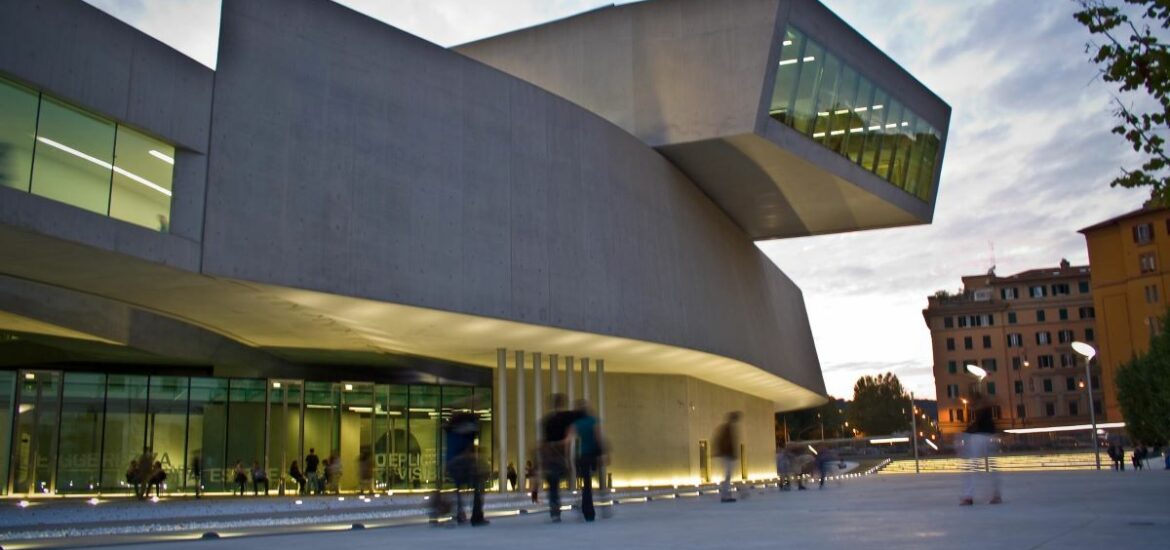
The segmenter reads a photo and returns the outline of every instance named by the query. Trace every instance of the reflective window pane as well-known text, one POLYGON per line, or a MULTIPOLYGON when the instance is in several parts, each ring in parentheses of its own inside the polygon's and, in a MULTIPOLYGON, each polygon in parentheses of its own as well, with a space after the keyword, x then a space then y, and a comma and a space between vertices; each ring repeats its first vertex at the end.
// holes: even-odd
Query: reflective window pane
POLYGON ((843 152, 853 162, 861 164, 866 138, 867 129, 871 115, 873 92, 872 84, 866 79, 858 76, 858 87, 854 102, 853 114, 851 118, 843 152))
POLYGON ((152 376, 150 380, 149 405, 148 417, 150 446, 155 454, 155 460, 160 462, 166 476, 162 489, 166 491, 182 489, 186 467, 188 377, 152 376))
POLYGON ((185 489, 193 492, 196 483, 202 483, 205 490, 218 491, 227 490, 227 482, 231 480, 227 473, 226 445, 228 386, 228 380, 223 378, 191 378, 188 411, 189 426, 187 436, 188 462, 185 489), (197 472, 193 467, 198 458, 199 466, 197 472))
POLYGON ((793 28, 789 28, 782 43, 781 54, 774 86, 774 91, 770 111, 770 115, 783 123, 792 125, 791 111, 793 107, 792 102, 796 95, 796 88, 799 76, 801 56, 805 41, 803 34, 793 28))
POLYGON ((817 84, 815 95, 816 120, 813 129, 812 137, 820 143, 826 144, 829 132, 829 128, 835 103, 837 85, 841 69, 841 64, 836 56, 826 53, 820 79, 817 84))
POLYGON ((59 452, 57 462, 57 492, 62 493, 84 493, 95 492, 99 484, 104 401, 106 376, 101 374, 65 373, 61 416, 59 452))
POLYGON ((106 412, 104 426, 104 451, 101 480, 102 491, 107 493, 132 492, 135 487, 136 479, 133 473, 141 469, 140 462, 148 451, 146 423, 148 385, 146 376, 110 375, 107 380, 106 412))
POLYGON ((418 443, 409 438, 406 423, 408 400, 408 386, 390 385, 392 386, 379 386, 378 394, 379 404, 376 408, 378 420, 375 426, 377 437, 375 448, 378 479, 383 489, 407 489, 408 457, 412 452, 418 453, 418 443))
POLYGON ((844 147, 850 128, 855 126, 854 121, 857 116, 854 107, 858 77, 857 73, 847 66, 843 66, 839 80, 836 98, 831 109, 829 135, 826 144, 829 148, 839 153, 845 154, 844 147))
POLYGON ((8 490, 9 459, 11 455, 12 426, 14 406, 16 373, 9 371, 0 371, 0 495, 6 495, 8 490))
POLYGON ((440 388, 432 386, 410 386, 409 391, 409 428, 412 439, 418 442, 419 450, 417 455, 411 457, 412 478, 411 488, 433 488, 437 486, 440 444, 440 388))
POLYGON ((806 135, 810 133, 816 118, 814 94, 824 60, 824 53, 822 48, 811 40, 806 40, 804 54, 799 64, 797 92, 793 102, 793 116, 792 127, 799 132, 806 135))
MULTIPOLYGON (((266 380, 246 379, 230 379, 227 436, 227 468, 234 469, 238 463, 248 472, 248 492, 250 493, 251 472, 254 465, 262 464, 264 460, 265 424, 266 380)), ((236 490, 237 486, 233 484, 230 488, 236 490)))
POLYGON ((338 489, 343 492, 356 491, 371 492, 376 471, 373 461, 374 433, 374 384, 354 383, 342 383, 341 393, 342 405, 340 412, 340 443, 337 456, 341 462, 340 479, 330 481, 336 484, 338 489))
POLYGON ((325 461, 340 448, 340 418, 338 411, 340 404, 339 386, 330 382, 305 382, 304 447, 306 456, 312 449, 320 461, 317 473, 323 485, 325 477, 325 461))
POLYGON ((890 181, 900 136, 898 128, 902 115, 902 107, 897 101, 890 101, 887 111, 885 122, 881 129, 882 143, 877 165, 875 171, 882 178, 890 181))
MULTIPOLYGON (((491 471, 497 471, 494 452, 494 428, 492 412, 493 390, 489 387, 476 387, 474 391, 474 411, 479 416, 481 426, 479 444, 480 459, 491 464, 491 471)), ((498 480, 498 476, 489 476, 488 487, 494 487, 498 480)))
POLYGON ((115 128, 113 123, 48 97, 41 102, 31 190, 35 194, 102 214, 108 214, 114 148, 115 128))
POLYGON ((123 126, 118 126, 109 216, 163 232, 168 232, 169 226, 174 156, 174 148, 160 141, 123 126))
POLYGON ((30 181, 36 130, 37 111, 39 102, 37 92, 7 80, 0 78, 0 185, 28 191, 30 181))
POLYGON ((791 26, 784 32, 769 113, 772 118, 811 138, 922 200, 928 200, 933 190, 934 170, 940 150, 939 133, 830 51, 791 26))
POLYGON ((51 488, 59 424, 57 415, 61 377, 59 372, 21 372, 18 381, 19 395, 16 410, 17 417, 13 437, 14 452, 12 456, 12 493, 17 494, 50 493, 51 488))

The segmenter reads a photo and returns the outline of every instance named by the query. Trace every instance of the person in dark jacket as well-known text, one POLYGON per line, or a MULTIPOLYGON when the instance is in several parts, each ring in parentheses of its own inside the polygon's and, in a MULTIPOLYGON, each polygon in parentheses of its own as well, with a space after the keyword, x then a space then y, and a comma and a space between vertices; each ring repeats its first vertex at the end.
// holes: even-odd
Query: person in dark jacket
POLYGON ((539 454, 540 470, 548 485, 548 497, 550 516, 553 522, 561 522, 560 484, 569 472, 571 458, 568 453, 569 445, 569 435, 573 424, 578 418, 578 412, 565 410, 567 403, 566 395, 560 393, 556 393, 550 396, 550 412, 541 419, 541 442, 539 454))
POLYGON ((714 436, 714 455, 722 460, 724 476, 719 488, 721 502, 736 502, 735 498, 731 496, 730 487, 730 482, 733 470, 738 458, 738 450, 739 446, 737 426, 741 415, 739 411, 728 412, 725 422, 718 427, 714 436))
POLYGON ((456 496, 455 519, 458 524, 466 523, 467 519, 464 514, 462 495, 464 490, 470 488, 473 492, 472 509, 470 523, 473 527, 488 525, 489 521, 485 519, 483 514, 484 472, 481 467, 475 442, 479 435, 480 429, 478 416, 470 411, 461 411, 453 414, 444 427, 446 448, 445 462, 447 473, 456 486, 456 496))
POLYGON ((580 399, 576 405, 577 417, 573 424, 573 431, 578 442, 576 459, 577 475, 582 484, 581 509, 583 518, 587 523, 595 520, 595 512, 593 498, 593 477, 604 459, 606 451, 597 418, 593 413, 586 401, 580 399))
POLYGON ((994 422, 993 403, 978 393, 974 393, 969 397, 970 409, 970 422, 966 431, 963 435, 962 455, 968 461, 960 504, 964 506, 973 505, 976 477, 983 473, 987 477, 992 488, 991 504, 998 504, 1002 502, 999 474, 990 468, 989 457, 993 452, 997 430, 994 422))
POLYGON ((308 485, 308 489, 317 495, 321 494, 323 485, 319 479, 318 474, 320 459, 316 454, 314 448, 310 448, 309 453, 305 459, 305 469, 306 481, 308 485))
POLYGON ((294 460, 290 463, 289 475, 298 485, 298 494, 305 495, 307 491, 307 482, 306 478, 301 471, 298 465, 298 462, 294 460))

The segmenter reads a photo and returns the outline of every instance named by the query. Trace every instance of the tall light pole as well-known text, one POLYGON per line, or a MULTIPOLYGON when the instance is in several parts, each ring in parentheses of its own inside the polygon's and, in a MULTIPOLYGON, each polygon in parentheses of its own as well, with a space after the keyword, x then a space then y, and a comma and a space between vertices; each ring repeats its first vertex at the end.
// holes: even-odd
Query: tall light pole
POLYGON ((913 396, 913 392, 909 393, 911 408, 912 431, 911 435, 913 450, 915 465, 915 470, 916 474, 920 473, 919 463, 918 440, 918 433, 916 427, 916 422, 917 412, 913 396))
POLYGON ((825 441, 824 430, 824 425, 822 415, 823 414, 819 413, 817 415, 820 425, 820 435, 821 435, 820 439, 822 443, 825 441))
POLYGON ((1090 365, 1097 352, 1091 345, 1079 341, 1075 341, 1070 345, 1074 351, 1085 358, 1085 378, 1088 397, 1088 408, 1090 413, 1092 436, 1094 447, 1096 470, 1101 470, 1100 449, 1093 397, 1093 387, 1090 369, 1090 365))

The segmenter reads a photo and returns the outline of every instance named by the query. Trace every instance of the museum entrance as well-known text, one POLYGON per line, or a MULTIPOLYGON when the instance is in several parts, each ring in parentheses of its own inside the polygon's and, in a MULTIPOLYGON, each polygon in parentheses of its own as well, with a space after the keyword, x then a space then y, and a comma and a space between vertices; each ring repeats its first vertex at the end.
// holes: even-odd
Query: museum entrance
POLYGON ((268 383, 267 420, 266 470, 270 480, 276 480, 277 494, 295 493, 300 489, 288 475, 292 462, 297 461, 299 470, 303 471, 304 442, 304 382, 299 380, 273 379, 268 383))

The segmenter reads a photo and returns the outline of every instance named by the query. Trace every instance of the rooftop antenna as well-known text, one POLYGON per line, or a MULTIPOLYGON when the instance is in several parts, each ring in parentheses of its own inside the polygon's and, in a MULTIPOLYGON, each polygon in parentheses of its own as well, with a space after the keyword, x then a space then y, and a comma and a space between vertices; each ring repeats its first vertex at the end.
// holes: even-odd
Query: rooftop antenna
POLYGON ((990 267, 988 271, 988 275, 994 276, 995 274, 996 265, 994 245, 993 241, 989 240, 988 242, 989 248, 989 259, 990 267))

